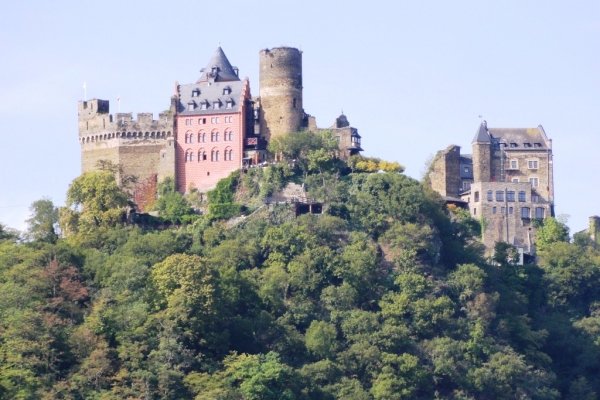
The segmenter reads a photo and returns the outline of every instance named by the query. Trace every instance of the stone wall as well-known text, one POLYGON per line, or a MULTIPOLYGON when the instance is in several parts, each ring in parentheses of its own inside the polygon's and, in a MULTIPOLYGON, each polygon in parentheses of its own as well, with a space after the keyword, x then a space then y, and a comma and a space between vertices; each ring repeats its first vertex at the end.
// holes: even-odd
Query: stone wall
POLYGON ((471 185, 471 191, 461 196, 469 205, 469 209, 472 217, 480 221, 483 227, 483 235, 482 239, 488 254, 492 251, 496 242, 503 241, 512 244, 528 253, 534 252, 535 234, 535 228, 533 222, 537 216, 544 218, 550 216, 552 211, 551 203, 541 198, 532 197, 533 191, 530 183, 492 182, 476 182, 471 185), (519 196, 519 192, 525 192, 524 202, 519 196), (510 198, 507 192, 512 192, 514 197, 510 198), (536 209, 541 215, 536 216, 536 209), (491 190, 491 197, 487 196, 491 190), (498 192, 502 193, 499 199, 498 192))
POLYGON ((266 139, 298 131, 301 127, 304 116, 302 94, 302 54, 298 49, 286 47, 261 50, 259 56, 259 64, 260 70, 259 82, 261 110, 260 114, 261 124, 260 132, 266 139))
POLYGON ((444 150, 438 152, 432 161, 428 177, 432 188, 441 195, 445 197, 453 197, 458 198, 461 184, 460 171, 460 146, 451 145, 444 150))
MULTIPOLYGON (((82 173, 97 169, 99 160, 108 161, 121 167, 122 174, 136 177, 139 187, 135 186, 131 188, 132 194, 148 187, 149 181, 156 180, 160 181, 169 176, 173 178, 175 171, 173 135, 174 129, 173 110, 160 113, 158 120, 154 120, 152 113, 139 113, 136 120, 131 113, 118 113, 114 115, 109 114, 109 102, 105 100, 94 99, 87 101, 80 101, 78 105, 79 125, 79 139, 81 146, 82 173)), ((120 183, 122 178, 120 173, 117 177, 120 183)))

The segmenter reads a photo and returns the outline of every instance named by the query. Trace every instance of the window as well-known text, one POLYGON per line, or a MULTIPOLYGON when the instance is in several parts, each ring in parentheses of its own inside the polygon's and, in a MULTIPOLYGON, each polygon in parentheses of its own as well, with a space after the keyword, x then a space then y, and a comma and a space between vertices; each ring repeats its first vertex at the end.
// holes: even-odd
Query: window
POLYGON ((198 97, 200 94, 200 90, 197 88, 193 90, 192 93, 192 97, 198 97))
POLYGON ((536 207, 535 210, 535 218, 538 219, 542 219, 544 218, 545 210, 543 207, 536 207))
POLYGON ((511 159, 509 163, 509 169, 513 170, 517 170, 518 168, 518 160, 516 159, 511 159))
POLYGON ((542 144, 538 142, 536 142, 535 144, 534 142, 534 147, 537 148, 541 148, 542 146, 542 144))
POLYGON ((479 202, 479 193, 480 192, 476 191, 474 193, 474 202, 479 202))
POLYGON ((206 100, 204 101, 200 104, 201 111, 202 110, 207 110, 208 106, 208 102, 206 100))
POLYGON ((525 143, 523 144, 525 148, 531 148, 532 146, 532 144, 530 143, 525 143))
POLYGON ((505 215, 506 209, 505 207, 501 207, 501 214, 504 215, 505 215))
POLYGON ((504 191, 496 191, 496 201, 500 202, 504 201, 504 191))
POLYGON ((206 140, 206 136, 205 132, 201 131, 198 134, 198 143, 204 143, 206 140))
POLYGON ((211 142, 218 142, 219 140, 219 133, 218 131, 214 131, 212 132, 211 133, 211 142))
POLYGON ((462 189, 465 190, 469 190, 471 186, 471 182, 467 181, 463 181, 463 184, 462 189))
POLYGON ((227 130, 224 133, 224 141, 232 141, 233 136, 231 131, 227 130))
POLYGON ((187 149, 185 155, 185 162, 190 162, 194 160, 194 154, 192 150, 191 149, 187 149))
POLYGON ((218 117, 211 117, 211 123, 218 123, 219 121, 218 117))
POLYGON ((528 169, 538 169, 538 160, 528 160, 528 169))
POLYGON ((232 89, 231 88, 230 86, 226 86, 223 90, 223 95, 227 95, 231 94, 232 89))
POLYGON ((232 116, 225 116, 224 118, 224 122, 227 123, 231 123, 232 121, 232 116))
POLYGON ((510 145, 511 148, 515 148, 518 147, 518 144, 514 142, 511 142, 510 145))
POLYGON ((487 201, 493 201, 493 192, 492 190, 488 190, 487 193, 487 201))
POLYGON ((511 182, 515 183, 519 183, 519 178, 513 178, 512 177, 511 182))
POLYGON ((198 151, 198 162, 205 161, 206 161, 207 157, 206 158, 206 153, 203 148, 198 151))
POLYGON ((522 207, 521 210, 521 218, 525 219, 529 219, 530 217, 530 208, 528 207, 522 207))
POLYGON ((514 208, 512 207, 508 207, 508 214, 512 215, 514 211, 514 208))
POLYGON ((213 108, 216 110, 220 109, 221 103, 220 101, 216 101, 214 102, 213 103, 213 108))
POLYGON ((473 215, 477 215, 477 209, 475 208, 473 208, 473 215))
POLYGON ((497 208, 498 207, 494 206, 492 208, 492 214, 496 214, 497 210, 497 208))
POLYGON ((188 104, 188 111, 193 111, 196 107, 196 103, 194 101, 190 101, 188 104))
POLYGON ((518 196, 519 203, 520 202, 526 202, 526 192, 524 191, 519 191, 518 196))
POLYGON ((532 194, 531 197, 531 201, 534 203, 538 203, 540 200, 540 196, 537 194, 532 194))
POLYGON ((230 148, 226 148, 224 151, 224 160, 227 161, 232 161, 232 149, 230 148))
POLYGON ((506 198, 507 202, 514 202, 515 200, 515 191, 507 191, 506 194, 506 198))
POLYGON ((226 102, 226 109, 231 109, 233 105, 233 101, 232 99, 228 99, 226 102))
POLYGON ((215 162, 218 161, 219 161, 219 151, 213 149, 211 152, 211 161, 215 162))
POLYGON ((536 177, 531 177, 530 176, 529 181, 534 189, 535 188, 538 187, 539 183, 539 179, 536 177))

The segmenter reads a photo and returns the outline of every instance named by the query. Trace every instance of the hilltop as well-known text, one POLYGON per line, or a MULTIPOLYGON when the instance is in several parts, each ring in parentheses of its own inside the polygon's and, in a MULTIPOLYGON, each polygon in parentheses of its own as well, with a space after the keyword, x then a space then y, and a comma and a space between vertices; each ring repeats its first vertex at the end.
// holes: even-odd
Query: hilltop
POLYGON ((403 174, 401 165, 358 157, 343 162, 323 145, 321 136, 316 147, 302 146, 299 154, 284 140, 277 149, 283 161, 234 172, 205 197, 199 193, 179 194, 168 180, 159 184, 155 208, 160 215, 137 220, 127 217, 128 199, 110 170, 91 171, 76 179, 69 188, 67 205, 59 210, 46 200, 35 202, 27 241, 0 230, 0 371, 0 398, 45 399, 433 399, 595 399, 598 388, 599 351, 600 249, 584 233, 571 240, 564 225, 550 217, 539 229, 539 264, 517 265, 513 246, 498 243, 494 259, 484 259, 479 237, 482 226, 463 209, 445 206, 443 199, 425 185, 403 174), (320 204, 311 214, 297 205, 320 204), (60 219, 62 232, 59 237, 52 224, 60 219))

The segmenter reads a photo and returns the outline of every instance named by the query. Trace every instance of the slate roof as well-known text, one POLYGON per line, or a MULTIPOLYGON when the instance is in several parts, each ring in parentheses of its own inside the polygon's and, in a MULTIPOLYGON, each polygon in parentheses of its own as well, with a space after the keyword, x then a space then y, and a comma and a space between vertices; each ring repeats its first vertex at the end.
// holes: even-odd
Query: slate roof
POLYGON ((179 85, 179 114, 184 115, 224 114, 229 113, 239 112, 241 107, 242 93, 244 87, 245 81, 239 81, 216 82, 202 82, 191 84, 179 85), (214 103, 219 101, 219 108, 215 108, 214 103), (231 107, 227 108, 227 101, 231 101, 231 107), (204 102, 206 105, 204 110, 202 106, 204 102), (188 107, 191 103, 194 107, 188 107))
POLYGON ((233 67, 227 58, 221 47, 219 46, 209 61, 206 67, 201 70, 202 73, 197 83, 204 81, 222 82, 227 81, 238 81, 240 80, 237 73, 237 68, 233 67))
POLYGON ((541 124, 536 128, 488 128, 487 123, 483 121, 478 130, 473 140, 473 143, 502 143, 505 150, 543 150, 551 148, 550 142, 541 124))
POLYGON ((241 81, 237 73, 237 69, 232 66, 223 51, 221 47, 218 47, 205 68, 202 69, 202 74, 196 83, 179 85, 178 89, 179 97, 178 112, 182 115, 196 115, 223 114, 239 112, 241 106, 242 94, 246 81, 241 81), (215 103, 218 103, 218 107, 215 107, 215 103))

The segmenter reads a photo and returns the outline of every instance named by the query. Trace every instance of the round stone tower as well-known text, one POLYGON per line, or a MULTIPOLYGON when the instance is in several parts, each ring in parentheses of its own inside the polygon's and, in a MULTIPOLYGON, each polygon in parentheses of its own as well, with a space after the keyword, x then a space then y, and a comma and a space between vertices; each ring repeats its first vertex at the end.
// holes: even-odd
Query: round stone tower
POLYGON ((259 85, 261 112, 260 117, 261 134, 268 140, 273 137, 297 131, 301 128, 304 115, 302 99, 302 53, 298 49, 289 47, 280 47, 261 50, 259 55, 260 63, 259 85))

